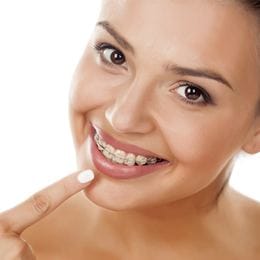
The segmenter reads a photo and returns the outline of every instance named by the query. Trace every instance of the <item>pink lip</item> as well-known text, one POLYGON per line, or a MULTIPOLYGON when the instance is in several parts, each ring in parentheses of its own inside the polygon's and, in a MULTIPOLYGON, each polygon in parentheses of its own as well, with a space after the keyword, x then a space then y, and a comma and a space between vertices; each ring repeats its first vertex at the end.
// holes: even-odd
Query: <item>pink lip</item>
POLYGON ((87 150, 93 163, 97 170, 106 175, 113 178, 120 179, 128 179, 138 177, 155 172, 159 171, 160 170, 165 170, 172 164, 168 161, 163 161, 155 164, 140 166, 127 166, 122 164, 118 164, 111 161, 105 158, 103 154, 99 151, 96 144, 94 140, 95 130, 92 126, 90 132, 89 141, 89 145, 87 150))
POLYGON ((93 125, 93 126, 95 130, 102 139, 108 144, 109 144, 118 149, 123 150, 128 153, 133 153, 139 155, 141 155, 147 157, 157 157, 165 160, 167 160, 163 158, 159 156, 159 155, 144 149, 134 145, 130 144, 123 143, 115 139, 111 136, 109 135, 99 128, 97 126, 93 125))

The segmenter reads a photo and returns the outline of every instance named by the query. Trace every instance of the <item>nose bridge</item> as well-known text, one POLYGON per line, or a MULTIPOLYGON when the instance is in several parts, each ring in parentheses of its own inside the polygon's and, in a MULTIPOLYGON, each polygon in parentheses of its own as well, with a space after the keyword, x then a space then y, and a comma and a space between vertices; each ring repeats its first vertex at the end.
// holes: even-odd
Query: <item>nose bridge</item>
POLYGON ((152 92, 148 89, 152 89, 151 80, 147 79, 143 77, 136 77, 133 81, 118 94, 115 99, 113 104, 106 110, 106 118, 115 129, 120 132, 146 132, 151 131, 153 127, 152 118, 150 117, 149 110, 148 102, 152 92))
POLYGON ((140 78, 135 78, 135 79, 126 89, 125 87, 125 91, 122 91, 122 95, 117 98, 118 105, 122 107, 121 108, 127 109, 127 108, 132 110, 134 113, 134 110, 139 110, 140 106, 144 107, 148 96, 147 92, 149 84, 149 83, 139 77, 140 78))

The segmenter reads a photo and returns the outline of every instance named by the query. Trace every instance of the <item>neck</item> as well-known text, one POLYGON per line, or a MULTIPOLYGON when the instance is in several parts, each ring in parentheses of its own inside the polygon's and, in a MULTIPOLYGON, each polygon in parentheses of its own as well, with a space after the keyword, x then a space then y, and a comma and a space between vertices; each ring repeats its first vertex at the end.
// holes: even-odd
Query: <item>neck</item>
POLYGON ((187 244, 189 241, 193 243, 200 237, 204 235, 207 236, 207 230, 211 229, 212 225, 217 225, 216 217, 220 214, 222 202, 225 200, 228 188, 228 181, 231 171, 230 167, 229 170, 225 169, 207 188, 190 197, 179 200, 163 206, 143 209, 139 209, 120 211, 113 211, 98 207, 95 208, 95 219, 96 227, 94 224, 95 234, 101 234, 101 239, 108 241, 115 238, 118 242, 116 246, 120 245, 125 250, 135 251, 136 245, 146 248, 157 247, 162 249, 162 247, 169 248, 169 246, 178 243, 183 243, 187 244))

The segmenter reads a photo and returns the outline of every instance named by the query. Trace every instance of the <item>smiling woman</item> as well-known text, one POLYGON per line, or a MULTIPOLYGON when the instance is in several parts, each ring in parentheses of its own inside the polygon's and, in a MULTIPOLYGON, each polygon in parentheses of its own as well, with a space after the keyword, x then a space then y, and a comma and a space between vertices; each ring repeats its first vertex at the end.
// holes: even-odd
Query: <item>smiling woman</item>
POLYGON ((166 0, 162 1, 103 0, 100 14, 81 59, 75 71, 69 95, 69 110, 70 122, 79 170, 84 172, 71 175, 32 196, 29 200, 0 215, 0 258, 10 259, 9 244, 17 249, 11 255, 15 259, 22 256, 26 259, 33 259, 34 255, 39 259, 151 259, 216 259, 257 260, 260 254, 259 231, 260 206, 258 202, 243 195, 230 186, 229 181, 238 157, 241 153, 256 154, 260 151, 260 115, 259 111, 260 87, 258 46, 260 25, 258 20, 259 1, 166 0))

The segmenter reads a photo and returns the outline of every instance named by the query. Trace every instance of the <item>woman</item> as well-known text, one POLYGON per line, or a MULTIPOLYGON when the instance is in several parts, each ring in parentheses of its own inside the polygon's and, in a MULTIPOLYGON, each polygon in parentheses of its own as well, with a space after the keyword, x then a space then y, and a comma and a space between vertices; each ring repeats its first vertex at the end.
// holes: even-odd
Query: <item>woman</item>
POLYGON ((237 155, 242 151, 253 154, 260 151, 260 54, 259 50, 260 10, 260 1, 205 1, 149 0, 134 1, 104 0, 97 24, 74 76, 70 96, 70 113, 71 125, 80 172, 89 169, 79 175, 75 173, 39 192, 20 205, 1 214, 0 219, 1 234, 0 245, 0 259, 7 259, 150 259, 259 259, 260 255, 260 208, 258 203, 238 193, 227 184, 237 155))

